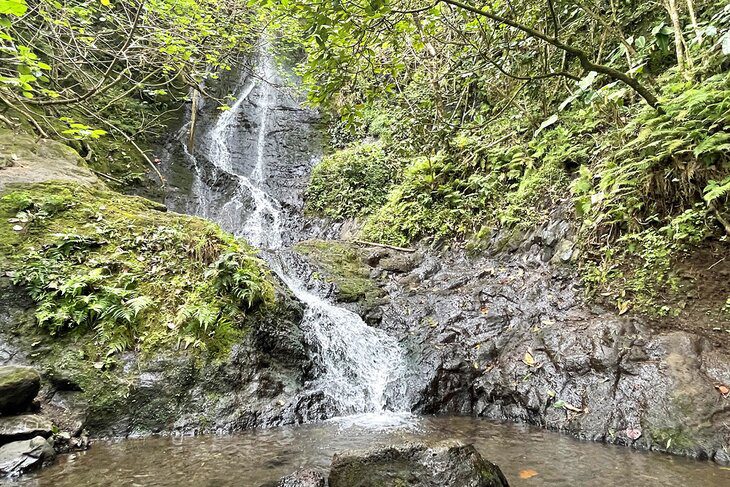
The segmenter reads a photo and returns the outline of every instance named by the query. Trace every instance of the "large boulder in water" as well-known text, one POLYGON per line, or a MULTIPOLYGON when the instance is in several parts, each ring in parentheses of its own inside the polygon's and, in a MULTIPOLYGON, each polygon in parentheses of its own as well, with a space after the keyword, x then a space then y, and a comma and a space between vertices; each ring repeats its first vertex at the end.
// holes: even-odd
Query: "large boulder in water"
POLYGON ((40 375, 33 369, 28 367, 12 366, 2 366, 0 369, 0 415, 5 415, 25 411, 29 409, 40 388, 40 375))
POLYGON ((409 443, 362 451, 350 451, 335 455, 332 462, 329 483, 329 487, 399 487, 409 486, 416 487, 507 487, 508 483, 498 466, 483 459, 473 446, 452 441, 430 445, 409 443))

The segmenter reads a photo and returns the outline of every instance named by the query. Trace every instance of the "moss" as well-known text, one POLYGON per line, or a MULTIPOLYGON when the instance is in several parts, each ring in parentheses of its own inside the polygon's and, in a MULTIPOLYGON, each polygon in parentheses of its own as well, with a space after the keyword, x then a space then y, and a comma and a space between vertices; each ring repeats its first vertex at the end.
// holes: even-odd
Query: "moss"
POLYGON ((369 267, 365 264, 363 250, 341 242, 313 240, 298 243, 294 249, 306 256, 320 266, 326 274, 325 280, 335 284, 338 296, 343 302, 359 302, 368 305, 383 296, 383 292, 370 277, 369 267))
POLYGON ((502 225, 509 226, 517 226, 523 229, 530 228, 545 221, 552 206, 562 195, 566 194, 568 186, 568 177, 561 164, 552 162, 544 164, 537 169, 527 171, 521 180, 516 190, 508 195, 506 206, 499 211, 497 218, 502 225))
POLYGON ((306 210, 310 213, 339 220, 369 214, 385 203, 389 189, 399 177, 399 163, 384 151, 381 143, 364 142, 349 147, 327 156, 314 168, 306 195, 306 210))
POLYGON ((148 200, 70 183, 50 182, 10 188, 0 200, 0 268, 15 275, 15 281, 27 290, 38 305, 37 317, 40 330, 52 336, 80 340, 79 349, 93 344, 89 356, 136 348, 143 353, 160 348, 191 347, 224 355, 245 331, 245 313, 274 301, 273 285, 262 262, 253 256, 253 250, 246 244, 221 231, 216 225, 201 219, 161 211, 164 207, 148 200), (104 307, 117 307, 108 313, 104 307))
POLYGON ((652 439, 655 443, 668 450, 684 450, 694 448, 697 444, 690 434, 680 427, 676 427, 672 428, 663 428, 653 429, 650 431, 652 439))

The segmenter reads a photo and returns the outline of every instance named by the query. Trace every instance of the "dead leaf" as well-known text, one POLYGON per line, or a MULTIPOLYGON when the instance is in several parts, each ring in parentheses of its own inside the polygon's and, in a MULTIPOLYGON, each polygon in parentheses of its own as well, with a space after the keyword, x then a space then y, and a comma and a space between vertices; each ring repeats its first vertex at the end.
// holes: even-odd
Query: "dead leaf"
POLYGON ((531 367, 535 366, 535 360, 532 354, 528 351, 527 351, 524 356, 522 360, 525 364, 531 367))
POLYGON ((626 436, 630 439, 632 440, 636 440, 642 436, 642 432, 640 429, 636 428, 627 428, 625 431, 626 436))
POLYGON ((572 405, 566 402, 563 407, 567 410, 574 412, 579 413, 583 411, 582 409, 572 405))
POLYGON ((526 470, 521 470, 519 473, 519 478, 522 479, 528 479, 538 475, 538 472, 532 469, 524 469, 526 470))
POLYGON ((629 310, 631 306, 631 302, 629 301, 622 301, 624 302, 619 302, 618 305, 619 315, 623 315, 624 314, 629 310))
POLYGON ((719 384, 714 387, 724 396, 727 396, 729 393, 730 395, 730 389, 728 386, 721 384, 719 384))

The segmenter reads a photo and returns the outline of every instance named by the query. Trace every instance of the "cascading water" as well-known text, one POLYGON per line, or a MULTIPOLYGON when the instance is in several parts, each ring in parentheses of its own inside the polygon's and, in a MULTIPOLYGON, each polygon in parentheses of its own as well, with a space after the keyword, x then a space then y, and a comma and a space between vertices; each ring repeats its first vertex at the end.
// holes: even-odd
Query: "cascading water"
POLYGON ((216 173, 234 180, 236 187, 228 201, 218 208, 210 208, 211 191, 200 176, 201 166, 196 158, 186 152, 198 175, 192 190, 197 192, 196 213, 220 223, 262 250, 262 256, 273 270, 299 300, 307 305, 301 326, 313 351, 313 358, 320 373, 308 386, 309 392, 322 394, 339 415, 406 410, 409 405, 399 382, 406 372, 404 353, 397 341, 382 331, 368 326, 357 314, 332 304, 309 290, 288 257, 292 254, 284 244, 282 224, 286 217, 281 203, 265 190, 268 158, 265 150, 270 113, 277 101, 277 88, 272 84, 277 74, 273 58, 265 52, 260 58, 258 82, 247 81, 244 77, 239 83, 241 88, 236 100, 229 110, 222 113, 208 133, 208 142, 204 157, 215 166, 216 173), (230 146, 236 137, 237 122, 245 103, 255 88, 259 89, 255 163, 249 175, 241 174, 230 146))

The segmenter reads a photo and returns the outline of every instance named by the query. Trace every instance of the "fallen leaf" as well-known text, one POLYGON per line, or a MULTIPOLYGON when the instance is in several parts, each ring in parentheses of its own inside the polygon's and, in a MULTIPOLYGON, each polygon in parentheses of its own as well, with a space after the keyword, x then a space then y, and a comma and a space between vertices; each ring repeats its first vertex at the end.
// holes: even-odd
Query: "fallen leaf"
POLYGON ((20 225, 14 225, 13 228, 14 231, 18 232, 23 230, 23 227, 20 225))
POLYGON ((525 364, 531 367, 535 365, 535 360, 532 354, 528 351, 529 352, 526 352, 522 360, 525 364))
POLYGON ((630 439, 632 440, 636 440, 642 436, 642 432, 640 429, 636 428, 627 428, 625 431, 626 436, 630 439))
POLYGON ((726 395, 730 394, 730 389, 729 387, 725 385, 720 384, 715 386, 715 387, 722 395, 726 395))
POLYGON ((571 404, 566 402, 563 407, 568 410, 570 411, 579 413, 583 411, 582 409, 572 405, 571 404))
POLYGON ((528 479, 538 475, 538 472, 534 470, 530 469, 524 469, 526 470, 521 470, 519 473, 519 478, 522 479, 528 479))

